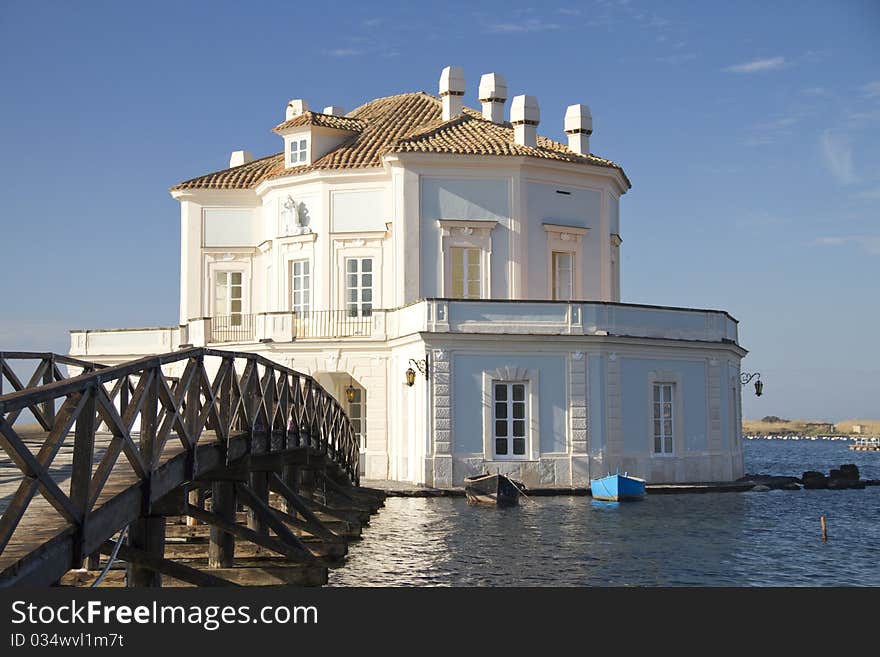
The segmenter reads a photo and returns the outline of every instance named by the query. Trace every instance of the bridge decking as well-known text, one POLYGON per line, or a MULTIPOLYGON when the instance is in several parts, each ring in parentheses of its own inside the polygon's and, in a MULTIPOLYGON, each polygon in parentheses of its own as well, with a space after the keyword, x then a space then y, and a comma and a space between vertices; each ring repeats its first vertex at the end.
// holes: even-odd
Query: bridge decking
POLYGON ((98 555, 115 549, 114 537, 127 527, 129 535, 103 585, 121 585, 119 564, 125 564, 128 585, 185 585, 286 584, 319 585, 326 581, 326 568, 345 556, 347 541, 359 536, 361 527, 382 504, 384 494, 357 487, 358 446, 348 418, 335 399, 310 378, 255 355, 196 349, 144 359, 111 368, 75 361, 86 373, 68 380, 55 365, 56 355, 45 354, 27 385, 21 383, 7 364, 15 355, 0 353, 0 391, 5 377, 14 390, 0 397, 0 476, 0 585, 90 585, 97 577, 98 555), (30 410, 42 427, 15 425, 23 410, 30 410), (213 378, 207 376, 206 357, 220 362, 213 378), (91 569, 78 569, 88 555, 91 569))

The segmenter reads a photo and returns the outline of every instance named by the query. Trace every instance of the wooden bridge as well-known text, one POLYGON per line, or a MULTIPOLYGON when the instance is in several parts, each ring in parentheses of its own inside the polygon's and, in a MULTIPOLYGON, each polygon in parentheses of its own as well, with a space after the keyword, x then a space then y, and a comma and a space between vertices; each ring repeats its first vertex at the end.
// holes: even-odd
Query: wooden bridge
POLYGON ((95 585, 161 586, 165 585, 324 584, 328 569, 346 555, 347 543, 383 502, 380 492, 359 488, 359 447, 347 415, 337 401, 312 378, 254 354, 196 348, 141 359, 110 367, 48 353, 0 352, 0 445, 5 453, 0 461, 0 586, 95 585), (25 385, 14 371, 35 362, 34 372, 25 385), (59 365, 83 373, 66 378, 59 365), (27 410, 36 422, 23 423, 27 410))

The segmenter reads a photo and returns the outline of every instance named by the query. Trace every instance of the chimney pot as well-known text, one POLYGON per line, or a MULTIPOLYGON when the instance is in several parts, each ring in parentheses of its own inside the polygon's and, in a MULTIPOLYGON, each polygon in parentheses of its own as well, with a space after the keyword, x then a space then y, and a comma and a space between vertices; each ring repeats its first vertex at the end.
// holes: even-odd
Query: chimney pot
POLYGON ((237 167, 250 162, 254 159, 252 154, 249 151, 243 150, 232 151, 229 162, 229 168, 237 167))
POLYGON ((482 113, 484 118, 495 123, 502 123, 504 120, 504 108, 507 97, 507 87, 505 78, 501 75, 497 73, 488 73, 481 76, 479 87, 479 99, 482 104, 482 113))
POLYGON ((537 98, 529 95, 518 95, 513 98, 511 108, 511 122, 514 127, 515 142, 521 145, 533 147, 537 146, 537 127, 540 121, 540 111, 537 98))
POLYGON ((345 112, 344 108, 340 106, 331 105, 324 108, 323 111, 324 114, 336 116, 344 116, 345 112))
POLYGON ((447 121, 461 113, 463 104, 463 96, 465 92, 465 82, 463 68, 456 66, 447 66, 442 70, 439 85, 439 95, 441 96, 442 108, 442 120, 447 121))
POLYGON ((590 155, 590 136, 593 130, 591 110, 588 105, 580 104, 575 104, 567 107, 564 119, 564 130, 568 137, 568 145, 571 150, 581 155, 590 155))
POLYGON ((306 100, 300 99, 294 99, 288 102, 286 110, 286 120, 289 120, 306 112, 309 111, 309 106, 306 100))

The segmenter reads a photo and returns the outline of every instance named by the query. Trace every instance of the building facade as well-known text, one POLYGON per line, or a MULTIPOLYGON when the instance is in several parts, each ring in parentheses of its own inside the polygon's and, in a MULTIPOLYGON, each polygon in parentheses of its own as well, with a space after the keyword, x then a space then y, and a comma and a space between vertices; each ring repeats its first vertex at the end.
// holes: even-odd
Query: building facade
POLYGON ((570 105, 564 119, 567 145, 537 135, 541 112, 535 97, 515 96, 506 119, 507 89, 500 74, 483 75, 480 84, 481 113, 462 106, 465 79, 460 68, 449 67, 441 74, 439 96, 410 93, 373 100, 346 114, 335 106, 313 113, 303 100, 292 100, 276 130, 284 151, 256 161, 245 151, 234 152, 226 169, 180 183, 170 190, 181 206, 180 325, 166 328, 71 332, 71 354, 108 364, 194 345, 255 352, 312 375, 345 404, 360 435, 364 476, 443 486, 460 485, 465 476, 486 470, 510 473, 531 486, 586 486, 590 478, 619 468, 657 482, 721 481, 742 476, 739 364, 746 352, 738 345, 736 320, 720 311, 620 303, 620 198, 631 186, 621 166, 589 153, 592 117, 586 105, 570 105))

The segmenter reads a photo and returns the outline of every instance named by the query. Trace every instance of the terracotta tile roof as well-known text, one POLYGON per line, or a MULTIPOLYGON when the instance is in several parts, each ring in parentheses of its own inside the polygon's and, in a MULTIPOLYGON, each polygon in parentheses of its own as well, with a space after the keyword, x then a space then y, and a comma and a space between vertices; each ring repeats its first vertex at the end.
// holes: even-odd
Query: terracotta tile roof
POLYGON ((339 116, 307 111, 295 117, 280 124, 273 129, 274 132, 278 133, 290 128, 309 125, 321 126, 356 132, 363 130, 365 126, 364 122, 357 119, 344 116, 339 116))
POLYGON ((423 92, 416 92, 375 99, 350 112, 346 117, 336 117, 310 112, 283 123, 274 130, 279 130, 308 115, 300 125, 307 125, 309 121, 339 119, 358 122, 359 130, 337 148, 312 164, 285 169, 283 153, 270 156, 240 166, 211 173, 177 184, 171 190, 196 189, 249 189, 268 179, 298 175, 315 170, 378 167, 382 166, 382 156, 389 153, 421 152, 466 155, 526 156, 615 168, 623 174, 626 184, 630 184, 622 168, 614 162, 593 155, 581 156, 569 150, 564 144, 539 136, 537 147, 520 146, 514 142, 512 127, 506 124, 495 124, 482 118, 481 114, 466 108, 463 114, 447 122, 441 122, 441 105, 439 99, 423 92))
POLYGON ((583 163, 622 169, 614 162, 591 154, 587 156, 580 155, 570 150, 566 145, 538 135, 536 147, 523 146, 514 142, 514 130, 510 124, 497 124, 484 119, 481 114, 466 108, 463 114, 447 122, 428 127, 414 134, 399 140, 393 145, 389 152, 417 152, 471 155, 477 154, 486 155, 527 156, 578 163, 583 163))

